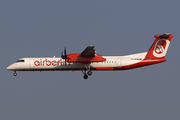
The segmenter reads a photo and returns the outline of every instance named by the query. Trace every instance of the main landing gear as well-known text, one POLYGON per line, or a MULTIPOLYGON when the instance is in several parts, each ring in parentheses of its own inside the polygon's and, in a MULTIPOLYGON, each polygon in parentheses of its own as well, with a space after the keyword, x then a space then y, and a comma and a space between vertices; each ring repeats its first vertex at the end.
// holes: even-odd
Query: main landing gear
POLYGON ((89 72, 88 70, 86 75, 86 71, 82 71, 84 74, 83 78, 86 79, 87 79, 89 74, 89 76, 92 75, 92 71, 89 70, 89 72))
POLYGON ((87 79, 89 74, 89 76, 92 75, 92 71, 90 69, 90 65, 84 67, 87 69, 87 73, 86 74, 86 70, 82 71, 84 74, 83 78, 86 79, 87 79))
POLYGON ((12 75, 17 76, 17 74, 15 70, 14 69, 14 74, 12 75))

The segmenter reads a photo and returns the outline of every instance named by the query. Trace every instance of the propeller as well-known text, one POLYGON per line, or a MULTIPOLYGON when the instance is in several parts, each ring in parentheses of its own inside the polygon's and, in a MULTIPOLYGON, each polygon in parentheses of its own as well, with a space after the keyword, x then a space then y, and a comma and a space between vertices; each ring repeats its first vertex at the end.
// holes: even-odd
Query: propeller
POLYGON ((66 50, 66 46, 64 50, 64 56, 62 51, 61 56, 61 58, 65 59, 65 67, 66 65, 67 57, 66 50))

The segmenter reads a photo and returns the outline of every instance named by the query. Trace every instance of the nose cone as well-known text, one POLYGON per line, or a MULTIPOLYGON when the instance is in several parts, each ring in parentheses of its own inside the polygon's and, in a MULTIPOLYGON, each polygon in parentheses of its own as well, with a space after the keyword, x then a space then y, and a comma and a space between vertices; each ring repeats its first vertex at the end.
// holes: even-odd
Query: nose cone
POLYGON ((13 68, 13 65, 8 66, 6 69, 9 70, 13 70, 14 66, 13 68))

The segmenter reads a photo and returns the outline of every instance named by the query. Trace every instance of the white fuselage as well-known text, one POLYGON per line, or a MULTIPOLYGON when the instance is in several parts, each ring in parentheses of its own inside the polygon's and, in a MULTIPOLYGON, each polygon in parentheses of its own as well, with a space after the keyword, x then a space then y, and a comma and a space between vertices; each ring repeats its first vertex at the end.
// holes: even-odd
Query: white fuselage
POLYGON ((88 67, 92 70, 119 70, 123 67, 141 62, 145 57, 147 53, 148 52, 144 52, 144 53, 135 54, 124 56, 102 56, 107 60, 103 62, 92 62, 89 64, 85 64, 74 62, 66 63, 65 65, 65 60, 59 57, 47 58, 22 58, 8 67, 7 68, 8 70, 21 71, 37 71, 56 70, 73 70, 71 71, 78 70, 84 70, 88 69, 88 67))

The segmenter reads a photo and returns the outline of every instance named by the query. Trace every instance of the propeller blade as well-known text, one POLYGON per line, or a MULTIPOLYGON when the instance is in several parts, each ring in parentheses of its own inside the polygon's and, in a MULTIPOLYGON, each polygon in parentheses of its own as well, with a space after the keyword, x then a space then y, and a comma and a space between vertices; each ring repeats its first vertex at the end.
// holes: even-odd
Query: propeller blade
POLYGON ((65 59, 65 67, 66 65, 67 59, 66 50, 66 46, 64 49, 64 55, 62 51, 61 56, 62 57, 60 58, 65 59))
POLYGON ((67 59, 66 48, 65 46, 64 53, 64 59, 67 59))

